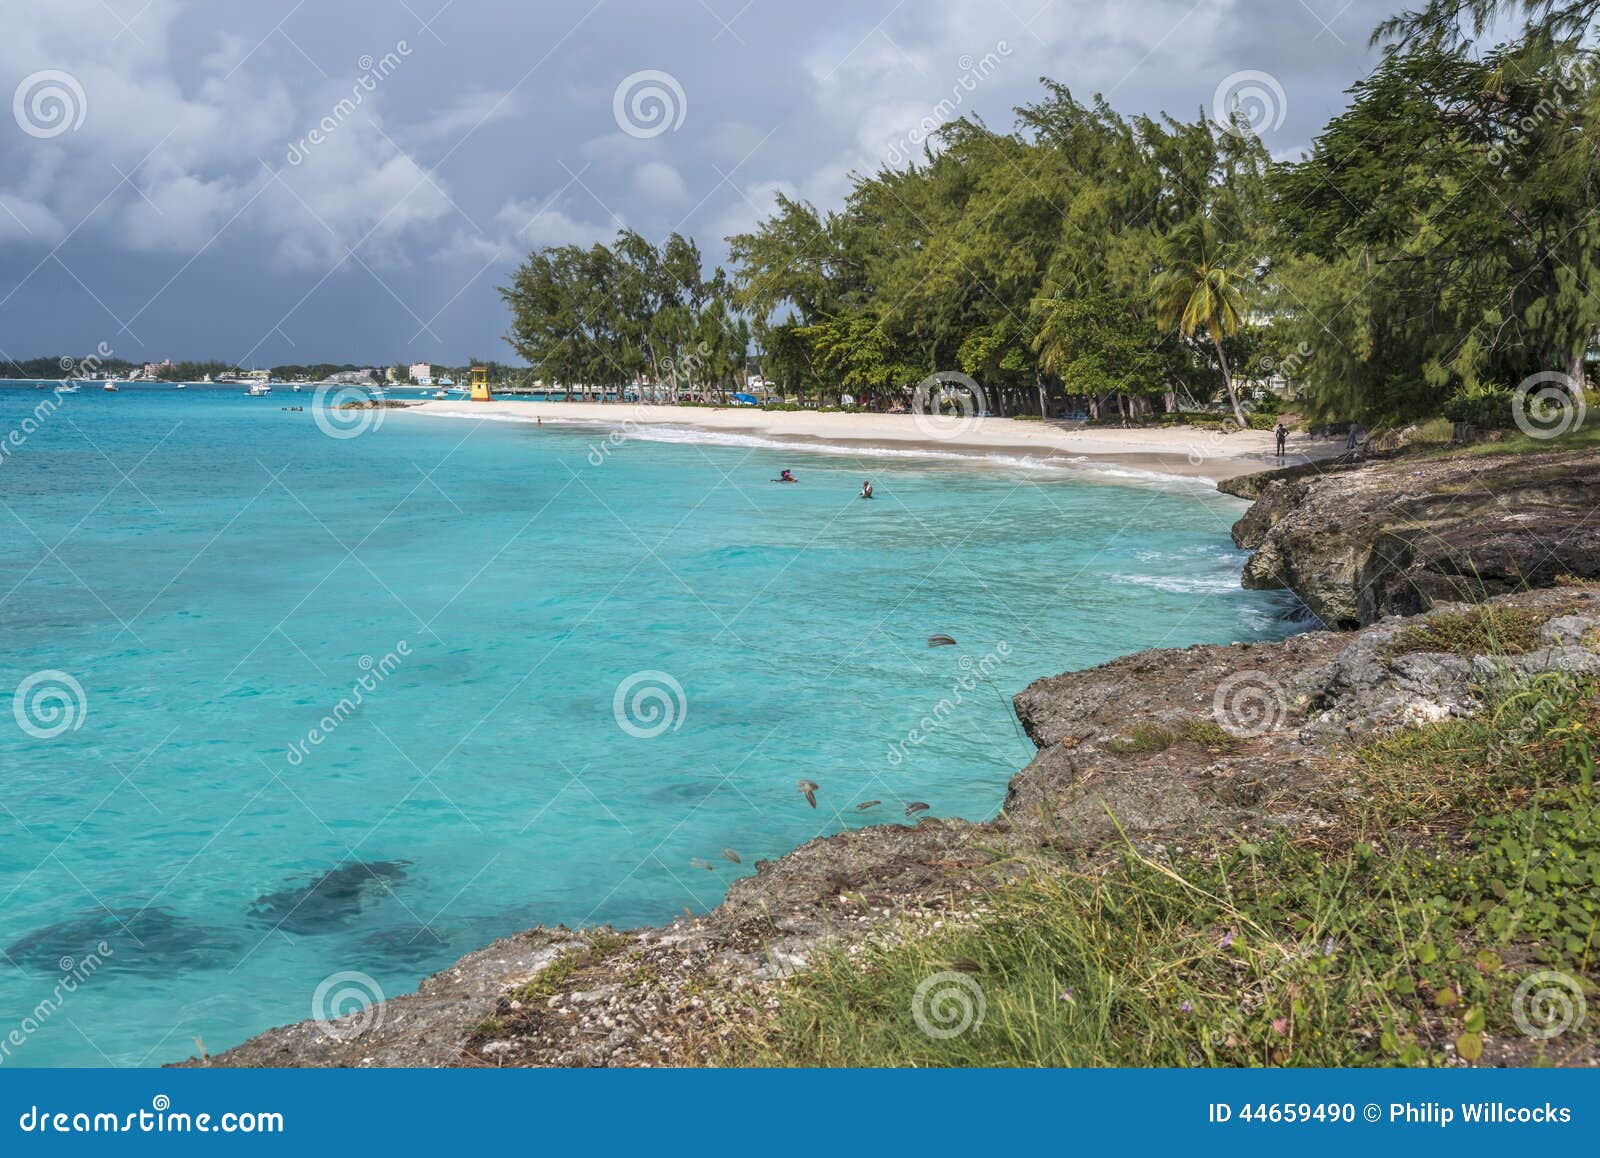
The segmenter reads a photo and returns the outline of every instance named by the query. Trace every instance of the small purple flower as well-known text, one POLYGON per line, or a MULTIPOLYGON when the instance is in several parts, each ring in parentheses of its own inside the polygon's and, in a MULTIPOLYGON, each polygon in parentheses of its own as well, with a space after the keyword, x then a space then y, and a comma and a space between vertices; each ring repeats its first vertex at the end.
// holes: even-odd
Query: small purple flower
POLYGON ((1186 1014, 1191 1013, 1193 1008, 1190 1002, 1186 1000, 1180 1006, 1180 1011, 1186 1014))
POLYGON ((1058 1000, 1075 1003, 1074 991, 1072 987, 1067 987, 1059 996, 1058 1000))
POLYGON ((1221 945, 1224 949, 1231 947, 1234 941, 1235 935, 1234 931, 1230 930, 1224 935, 1221 945))
POLYGON ((1330 937, 1325 940, 1323 948, 1323 955, 1325 958, 1333 956, 1336 946, 1334 938, 1330 937))

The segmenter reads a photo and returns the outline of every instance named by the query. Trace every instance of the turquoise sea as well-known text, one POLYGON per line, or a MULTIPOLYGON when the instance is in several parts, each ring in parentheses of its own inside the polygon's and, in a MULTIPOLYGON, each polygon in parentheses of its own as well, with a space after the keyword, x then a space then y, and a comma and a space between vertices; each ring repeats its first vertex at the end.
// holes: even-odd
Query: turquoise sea
POLYGON ((392 996, 493 937, 542 923, 635 925, 715 906, 731 880, 807 839, 848 826, 901 822, 907 802, 928 802, 933 816, 990 817, 1030 752, 1006 700, 1033 679, 1150 646, 1270 638, 1295 630, 1281 599, 1241 590, 1228 528, 1243 507, 1202 485, 1026 464, 702 444, 672 430, 624 440, 595 427, 436 418, 391 411, 354 437, 329 437, 309 394, 246 398, 238 388, 85 387, 34 420, 46 391, 0 383, 0 626, 0 1065, 151 1065, 229 1046, 257 1030, 321 1013, 339 974, 392 996), (943 698, 955 709, 917 742, 906 739, 943 698), (813 810, 795 787, 803 778, 821 785, 813 810), (769 483, 783 466, 795 469, 800 486, 769 483), (878 498, 854 497, 869 476, 878 498))

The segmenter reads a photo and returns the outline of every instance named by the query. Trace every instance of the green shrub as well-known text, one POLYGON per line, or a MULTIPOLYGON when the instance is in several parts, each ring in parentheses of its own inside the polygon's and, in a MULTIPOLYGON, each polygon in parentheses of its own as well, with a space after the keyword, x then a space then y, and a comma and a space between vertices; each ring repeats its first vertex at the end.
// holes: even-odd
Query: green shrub
POLYGON ((1511 391, 1495 387, 1459 392, 1442 406, 1442 414, 1451 421, 1487 429, 1503 429, 1511 427, 1514 422, 1515 400, 1511 391))

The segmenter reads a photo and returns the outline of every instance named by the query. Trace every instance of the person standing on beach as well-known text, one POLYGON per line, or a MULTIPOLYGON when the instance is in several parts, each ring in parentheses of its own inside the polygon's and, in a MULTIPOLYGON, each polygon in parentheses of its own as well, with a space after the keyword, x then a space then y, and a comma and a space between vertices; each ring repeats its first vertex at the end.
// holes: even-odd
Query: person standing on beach
POLYGON ((1281 460, 1285 455, 1286 447, 1286 443, 1288 432, 1282 421, 1279 421, 1275 429, 1277 455, 1281 460))

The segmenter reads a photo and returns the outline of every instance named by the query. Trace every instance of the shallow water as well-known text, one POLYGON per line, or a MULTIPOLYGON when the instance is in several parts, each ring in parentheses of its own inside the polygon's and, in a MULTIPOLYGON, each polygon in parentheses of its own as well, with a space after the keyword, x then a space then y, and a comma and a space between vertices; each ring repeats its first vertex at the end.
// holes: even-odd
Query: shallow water
MULTIPOLYGON (((158 1064, 311 1014, 320 981, 355 970, 392 995, 490 938, 543 922, 640 924, 715 905, 732 878, 822 832, 901 819, 905 802, 928 801, 933 814, 988 818, 1031 751, 1005 701, 1034 678, 1151 646, 1278 637, 1291 630, 1277 598, 1240 590, 1228 528, 1243 506, 1200 485, 1116 485, 1084 472, 608 438, 600 428, 434 419, 394 411, 356 438, 327 437, 307 395, 248 399, 235 389, 124 386, 115 396, 87 386, 0 455, 1 707, 37 671, 63 672, 31 690, 65 686, 73 724, 30 695, 0 729, 0 949, 0 1036, 24 1028, 0 1064, 158 1064), (77 971, 104 929, 109 953, 88 980, 59 995, 61 956, 77 971), (956 711, 919 744, 906 736, 945 697, 956 711), (379 862, 375 872, 306 887, 350 861, 379 862), (814 811, 794 788, 799 778, 822 785, 814 811), (927 647, 932 633, 953 635, 957 647, 927 647), (801 485, 768 483, 786 465, 801 485), (870 475, 877 500, 853 497, 870 475)), ((0 386, 0 432, 18 430, 46 393, 0 386)))

